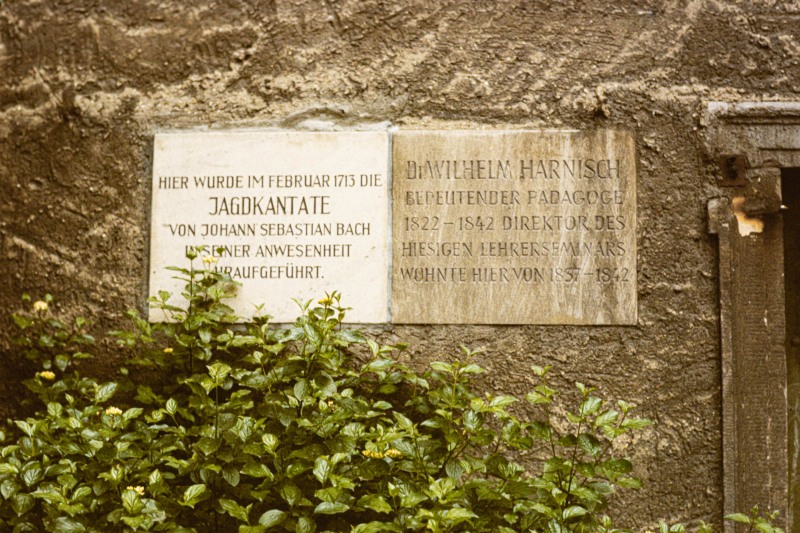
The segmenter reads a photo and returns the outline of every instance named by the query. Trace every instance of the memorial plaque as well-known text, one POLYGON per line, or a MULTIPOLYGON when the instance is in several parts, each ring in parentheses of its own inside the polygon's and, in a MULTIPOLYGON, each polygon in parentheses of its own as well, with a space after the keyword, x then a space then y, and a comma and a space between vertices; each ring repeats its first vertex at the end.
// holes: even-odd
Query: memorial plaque
MULTIPOLYGON (((165 266, 188 264, 184 254, 188 246, 207 245, 214 257, 204 262, 195 259, 195 268, 207 267, 226 272, 243 284, 231 304, 239 316, 253 316, 256 304, 265 304, 264 311, 280 322, 293 321, 300 311, 293 299, 319 299, 327 291, 341 291, 344 304, 352 308, 347 317, 350 322, 375 323, 388 322, 388 132, 255 132, 211 132, 159 134, 155 136, 153 169, 150 271, 150 294, 162 289, 179 295, 184 287, 165 266)), ((151 314, 151 320, 163 320, 163 316, 151 314)))
POLYGON ((634 138, 629 132, 603 130, 592 132, 548 131, 404 131, 393 136, 393 225, 392 307, 394 323, 563 324, 635 324, 637 320, 636 277, 636 174, 634 138))

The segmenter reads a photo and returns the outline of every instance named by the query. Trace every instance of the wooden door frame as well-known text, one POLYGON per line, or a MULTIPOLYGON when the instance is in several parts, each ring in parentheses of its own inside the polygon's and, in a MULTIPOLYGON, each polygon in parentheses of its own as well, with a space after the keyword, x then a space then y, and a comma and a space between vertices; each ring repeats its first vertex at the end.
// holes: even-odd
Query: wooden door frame
MULTIPOLYGON (((781 168, 800 167, 800 103, 729 103, 711 102, 707 110, 706 146, 711 157, 717 163, 719 195, 708 202, 709 232, 718 236, 719 256, 720 337, 721 351, 724 513, 745 512, 757 504, 761 509, 780 510, 780 526, 786 528, 789 504, 787 376, 781 184, 781 168)), ((725 531, 734 531, 734 527, 727 523, 725 531)))

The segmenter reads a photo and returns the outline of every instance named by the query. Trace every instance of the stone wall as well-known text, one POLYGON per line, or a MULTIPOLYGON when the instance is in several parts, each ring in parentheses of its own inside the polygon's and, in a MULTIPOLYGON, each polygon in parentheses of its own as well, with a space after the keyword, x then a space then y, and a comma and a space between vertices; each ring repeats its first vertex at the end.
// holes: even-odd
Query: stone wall
MULTIPOLYGON (((507 0, 235 0, 184 2, 67 0, 59 2, 29 0, 0 3, 0 308, 5 312, 18 308, 21 293, 54 293, 59 312, 91 317, 100 331, 121 324, 124 309, 145 307, 153 133, 167 129, 276 126, 287 128, 343 129, 365 122, 387 122, 406 129, 492 128, 627 129, 635 133, 638 158, 638 326, 398 326, 375 329, 386 338, 411 342, 410 357, 419 364, 464 344, 487 348, 480 362, 489 369, 486 389, 522 395, 529 386, 530 364, 553 364, 560 381, 602 385, 610 394, 636 402, 656 422, 631 449, 647 488, 619 504, 617 512, 644 527, 658 518, 720 521, 722 504, 720 375, 715 241, 706 233, 706 200, 718 194, 716 171, 704 149, 704 117, 707 101, 797 100, 800 92, 800 7, 792 0, 559 1, 507 0)), ((117 363, 113 346, 103 346, 95 364, 99 371, 112 372, 117 363)), ((15 411, 16 388, 0 387, 0 410, 5 416, 15 411)), ((0 376, 19 380, 19 365, 5 356, 0 362, 0 376)), ((2 317, 2 344, 6 351, 11 321, 2 317)))

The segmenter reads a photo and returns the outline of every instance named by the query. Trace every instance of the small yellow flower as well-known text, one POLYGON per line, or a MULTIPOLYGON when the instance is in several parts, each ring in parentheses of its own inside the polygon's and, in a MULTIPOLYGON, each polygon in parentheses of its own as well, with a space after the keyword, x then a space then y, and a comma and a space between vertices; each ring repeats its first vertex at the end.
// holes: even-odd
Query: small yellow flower
POLYGON ((50 381, 54 380, 56 377, 55 373, 51 371, 43 371, 38 373, 38 376, 42 378, 43 379, 50 381))
POLYGON ((396 459, 398 458, 403 457, 403 453, 396 449, 392 448, 385 452, 385 455, 391 458, 396 459))
POLYGON ((332 298, 328 297, 327 297, 319 300, 318 301, 319 304, 325 306, 329 306, 333 304, 333 302, 332 298))
POLYGON ((369 450, 364 450, 360 453, 366 457, 376 459, 380 459, 384 457, 384 454, 380 452, 376 452, 369 450))
POLYGON ((131 490, 137 492, 140 496, 144 496, 145 491, 144 487, 140 486, 130 486, 126 487, 126 490, 131 490))
POLYGON ((216 257, 208 255, 203 257, 202 260, 206 265, 211 265, 217 262, 218 260, 216 257))
POLYGON ((114 406, 113 406, 106 408, 105 413, 107 415, 114 416, 122 414, 122 410, 114 406))
POLYGON ((38 312, 46 312, 48 309, 48 303, 44 301, 39 300, 39 301, 34 302, 33 307, 34 310, 38 312))
POLYGON ((168 347, 163 349, 163 352, 167 354, 173 353, 173 351, 174 351, 172 347, 168 347))

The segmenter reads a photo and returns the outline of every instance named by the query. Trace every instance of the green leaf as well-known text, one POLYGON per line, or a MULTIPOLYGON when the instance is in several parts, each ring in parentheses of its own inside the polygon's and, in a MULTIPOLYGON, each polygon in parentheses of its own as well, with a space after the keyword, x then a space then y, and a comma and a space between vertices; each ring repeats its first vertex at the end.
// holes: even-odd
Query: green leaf
POLYGON ((392 367, 396 363, 393 359, 381 357, 373 360, 368 363, 362 368, 362 372, 378 372, 385 371, 392 367))
POLYGON ((228 364, 218 362, 211 365, 206 366, 213 381, 217 384, 221 384, 229 374, 232 369, 228 364))
POLYGON ((400 428, 413 433, 414 426, 413 422, 407 417, 398 411, 392 413, 394 418, 397 422, 400 428))
POLYGON ((445 466, 445 470, 448 476, 454 479, 459 479, 463 476, 466 471, 464 466, 467 462, 462 460, 455 461, 451 459, 447 462, 445 466))
POLYGON ((15 482, 10 479, 5 479, 0 486, 0 494, 7 500, 16 494, 19 489, 19 487, 15 482))
POLYGON ((33 497, 29 494, 23 493, 16 493, 11 499, 11 504, 12 508, 17 515, 21 516, 29 511, 35 505, 35 501, 33 497))
POLYGON ((563 520, 568 520, 585 515, 588 511, 584 508, 580 506, 575 505, 568 507, 564 510, 562 514, 563 520))
POLYGON ((191 486, 190 486, 185 490, 182 501, 178 503, 184 506, 188 506, 193 508, 200 500, 208 488, 203 484, 196 484, 191 486))
POLYGON ((410 491, 410 492, 403 494, 401 500, 401 507, 406 508, 415 508, 422 502, 428 499, 425 495, 419 492, 415 491, 410 491))
POLYGON ((567 434, 559 437, 557 442, 560 446, 569 447, 573 447, 578 445, 578 439, 576 435, 572 434, 567 434))
POLYGON ((731 514, 725 515, 725 519, 736 522, 746 524, 751 524, 751 518, 741 513, 735 513, 731 514))
POLYGON ((374 522, 363 523, 359 524, 352 529, 352 533, 385 533, 390 531, 399 533, 402 531, 398 525, 392 522, 386 522, 372 521, 374 522))
POLYGON ((25 433, 28 437, 33 437, 35 430, 35 425, 29 423, 25 421, 20 421, 15 421, 15 425, 25 433))
POLYGON ((633 489, 640 489, 644 486, 640 479, 633 477, 625 477, 617 479, 615 483, 620 487, 624 488, 633 489))
POLYGON ((318 330, 315 325, 310 323, 303 324, 303 329, 307 338, 313 345, 318 346, 322 342, 322 338, 318 330))
POLYGON ((170 398, 166 403, 165 409, 170 415, 174 415, 177 411, 178 409, 178 405, 177 401, 172 398, 170 398))
POLYGON ((308 517, 299 517, 297 524, 296 533, 315 533, 316 529, 316 524, 314 520, 308 517))
POLYGON ((322 457, 318 457, 315 461, 315 465, 313 471, 314 476, 316 477, 318 481, 324 485, 331 471, 331 467, 326 459, 322 457))
POLYGON ((476 364, 469 364, 459 370, 461 373, 472 374, 479 374, 484 372, 484 369, 479 366, 476 364))
POLYGON ((439 361, 435 361, 430 364, 432 369, 445 373, 452 373, 454 367, 450 364, 439 361))
POLYGON ((40 481, 41 481, 44 475, 43 469, 37 465, 33 465, 25 468, 21 475, 22 481, 29 487, 36 485, 40 481))
POLYGON ((92 489, 87 486, 82 486, 74 491, 71 498, 72 501, 80 500, 81 499, 92 494, 92 489))
POLYGON ((367 339, 367 343, 370 348, 371 351, 374 356, 377 356, 379 351, 380 351, 380 346, 372 339, 367 339))
POLYGON ((143 510, 143 504, 139 495, 135 490, 128 489, 123 492, 121 497, 124 508, 129 515, 137 515, 143 510))
POLYGON ((156 485, 163 482, 165 480, 164 479, 160 471, 156 469, 152 472, 151 473, 148 478, 148 484, 151 485, 156 485))
POLYGON ((281 496, 290 506, 294 506, 303 500, 304 496, 302 491, 297 487, 293 485, 287 484, 282 487, 281 492, 281 496))
POLYGON ((99 387, 95 394, 95 403, 100 403, 104 402, 108 400, 113 396, 116 391, 117 387, 117 383, 111 382, 103 385, 99 387))
POLYGON ((479 516, 467 509, 456 507, 448 510, 445 514, 445 518, 449 521, 454 525, 467 520, 478 517, 479 516))
POLYGON ((576 496, 585 502, 596 503, 602 503, 602 498, 596 491, 591 488, 587 486, 581 486, 573 489, 573 495, 576 496))
POLYGON ((231 516, 243 522, 248 523, 249 521, 248 515, 248 511, 243 507, 236 502, 232 500, 226 499, 220 499, 219 503, 223 510, 224 510, 231 516))
POLYGON ((123 414, 122 418, 127 421, 139 417, 143 413, 143 409, 139 407, 135 407, 127 409, 123 414))
POLYGON ((70 357, 64 354, 59 354, 54 357, 53 363, 62 373, 66 370, 70 363, 70 357))
POLYGON ((540 404, 548 404, 552 402, 551 398, 537 391, 530 391, 526 396, 526 400, 530 403, 535 405, 540 404))
POLYGON ((221 440, 210 437, 202 437, 196 444, 197 449, 201 451, 207 456, 211 455, 219 449, 221 444, 221 440))
POLYGON ((240 483, 240 477, 238 469, 232 465, 226 465, 222 471, 222 475, 225 480, 230 486, 235 487, 240 483))
POLYGON ((450 492, 454 491, 456 487, 456 480, 449 478, 439 478, 429 485, 430 494, 441 500, 445 500, 450 492))
POLYGON ((11 464, 7 463, 0 463, 0 474, 15 474, 19 472, 18 468, 15 466, 11 464))
POLYGON ((50 348, 54 346, 53 338, 51 336, 47 335, 41 335, 38 340, 38 342, 39 346, 47 348, 50 348))
POLYGON ((392 508, 391 506, 384 497, 378 494, 370 494, 362 497, 358 500, 358 505, 380 513, 392 513, 392 508))
POLYGON ((278 525, 283 522, 286 516, 285 512, 281 510, 274 509, 264 512, 260 517, 258 521, 260 525, 264 526, 266 528, 270 528, 278 525))
POLYGON ((83 533, 87 531, 84 525, 69 518, 61 516, 51 522, 52 532, 55 533, 83 533))
POLYGON ((616 423, 619 415, 619 412, 613 409, 609 409, 611 410, 606 411, 601 414, 596 418, 594 423, 595 427, 598 427, 604 425, 616 423))
POLYGON ((333 503, 341 500, 344 494, 344 489, 337 487, 327 487, 327 488, 316 490, 314 493, 315 497, 325 502, 329 502, 333 503))
POLYGON ((26 317, 14 313, 11 316, 17 326, 21 329, 25 329, 32 325, 34 321, 32 321, 26 317))
POLYGON ((542 377, 550 371, 551 366, 549 365, 543 367, 536 365, 532 365, 531 369, 536 376, 542 377))
POLYGON ((273 434, 263 434, 261 439, 263 443, 267 448, 270 453, 273 453, 277 447, 279 443, 278 437, 273 434))
POLYGON ((293 388, 293 393, 296 399, 302 401, 307 397, 310 391, 309 390, 308 382, 304 379, 300 379, 295 384, 293 388))
POLYGON ((273 479, 273 474, 267 466, 263 464, 252 462, 248 462, 245 466, 240 472, 244 474, 252 477, 273 479))
POLYGON ((68 500, 56 489, 51 487, 49 488, 39 488, 30 494, 35 498, 42 499, 51 504, 66 504, 68 500))
POLYGON ((582 450, 583 450, 588 454, 595 458, 601 454, 603 450, 598 439, 592 435, 588 433, 583 433, 578 436, 578 443, 582 450))
POLYGON ((262 533, 267 530, 264 526, 260 525, 251 526, 249 525, 240 525, 239 528, 238 533, 262 533))
POLYGON ((148 521, 148 517, 140 515, 135 516, 122 516, 121 521, 127 525, 132 529, 136 531, 148 521))
POLYGON ((633 467, 630 461, 624 459, 618 458, 610 459, 602 463, 602 466, 610 476, 626 474, 632 471, 633 467))
POLYGON ((505 407, 512 404, 518 400, 514 396, 507 396, 501 395, 492 399, 489 404, 490 407, 501 408, 505 407))
POLYGON ((473 432, 480 428, 482 424, 482 420, 479 414, 472 410, 468 410, 463 413, 462 419, 464 426, 468 431, 473 432))
POLYGON ((589 396, 581 403, 579 412, 582 417, 586 417, 594 414, 599 410, 602 405, 602 401, 599 397, 589 396))
POLYGON ((314 511, 315 514, 334 514, 341 513, 345 512, 351 508, 347 505, 339 502, 322 502, 317 505, 314 511))
POLYGON ((336 333, 336 338, 348 343, 357 343, 364 342, 364 336, 361 332, 354 330, 341 330, 336 333))
POLYGON ((620 427, 625 429, 636 430, 645 428, 650 426, 654 423, 651 420, 642 418, 630 418, 623 421, 620 427))

